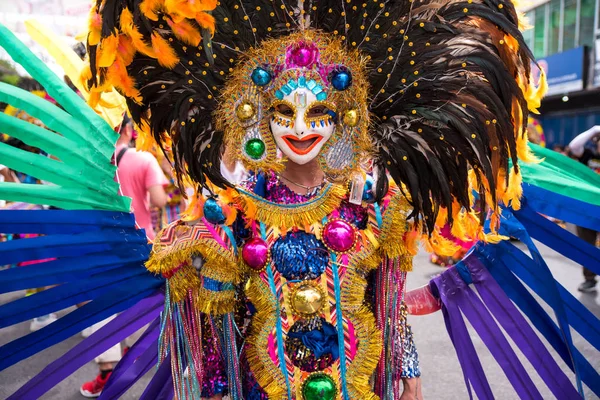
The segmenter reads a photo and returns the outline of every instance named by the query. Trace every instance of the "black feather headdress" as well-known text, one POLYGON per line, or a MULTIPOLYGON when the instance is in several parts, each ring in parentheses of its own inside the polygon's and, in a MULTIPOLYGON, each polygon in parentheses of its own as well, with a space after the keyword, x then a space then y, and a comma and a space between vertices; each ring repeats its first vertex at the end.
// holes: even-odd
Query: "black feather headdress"
POLYGON ((88 41, 90 68, 86 76, 92 91, 100 92, 114 86, 125 96, 133 119, 165 148, 169 146, 177 172, 202 186, 211 183, 220 187, 230 184, 221 176, 219 165, 229 135, 222 110, 228 85, 235 73, 258 61, 248 56, 271 40, 290 38, 302 32, 340 44, 348 54, 356 54, 357 64, 366 81, 364 96, 356 99, 365 108, 367 143, 361 145, 380 171, 377 186, 381 195, 390 177, 400 186, 413 207, 412 217, 430 233, 441 217, 451 223, 461 212, 472 210, 472 188, 479 192, 481 219, 487 209, 497 213, 499 201, 516 201, 520 193, 518 157, 527 158, 525 127, 529 108, 535 107, 541 93, 529 83, 529 70, 533 57, 523 40, 513 2, 494 0, 338 0, 334 1, 240 0, 201 1, 167 0, 98 0, 92 11, 88 41))

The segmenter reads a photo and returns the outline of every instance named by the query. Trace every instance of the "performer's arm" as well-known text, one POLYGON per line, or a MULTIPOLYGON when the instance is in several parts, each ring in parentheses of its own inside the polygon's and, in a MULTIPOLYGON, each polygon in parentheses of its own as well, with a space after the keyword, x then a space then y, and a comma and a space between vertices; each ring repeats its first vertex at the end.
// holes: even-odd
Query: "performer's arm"
POLYGON ((593 127, 575 137, 569 144, 568 146, 570 150, 571 154, 577 157, 581 157, 583 155, 586 143, 594 138, 595 136, 600 134, 600 124, 593 127))

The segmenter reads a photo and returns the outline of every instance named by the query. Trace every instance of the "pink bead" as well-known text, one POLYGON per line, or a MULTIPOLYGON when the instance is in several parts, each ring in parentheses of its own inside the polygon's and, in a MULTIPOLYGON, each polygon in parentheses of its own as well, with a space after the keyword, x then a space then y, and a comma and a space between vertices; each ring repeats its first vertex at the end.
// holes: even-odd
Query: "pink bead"
POLYGON ((288 58, 291 62, 291 66, 302 67, 311 67, 313 63, 317 61, 318 49, 314 46, 308 45, 304 43, 301 43, 289 49, 288 50, 288 58))
POLYGON ((257 238, 250 238, 244 245, 242 249, 242 257, 246 264, 253 269, 258 271, 262 269, 267 264, 269 257, 269 249, 267 243, 263 239, 257 238))
POLYGON ((352 248, 356 239, 356 233, 353 227, 347 222, 343 220, 338 219, 330 221, 326 224, 323 230, 323 238, 327 246, 334 251, 341 252, 346 252, 352 248))

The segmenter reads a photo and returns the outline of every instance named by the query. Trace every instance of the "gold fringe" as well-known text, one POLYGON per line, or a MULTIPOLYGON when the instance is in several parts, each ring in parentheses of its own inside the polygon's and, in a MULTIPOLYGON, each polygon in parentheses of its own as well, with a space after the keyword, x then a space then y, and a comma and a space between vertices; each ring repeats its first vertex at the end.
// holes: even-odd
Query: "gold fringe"
POLYGON ((380 245, 379 249, 382 254, 390 258, 395 258, 403 256, 410 255, 404 239, 409 225, 406 219, 407 214, 410 206, 406 198, 400 192, 396 192, 392 196, 383 216, 383 220, 379 240, 380 245))
POLYGON ((168 279, 170 288, 170 296, 172 302, 178 302, 185 299, 190 290, 196 290, 201 284, 200 280, 197 275, 195 269, 192 265, 188 264, 183 266, 168 279))
MULTIPOLYGON (((160 243, 161 233, 157 237, 155 241, 150 259, 146 263, 147 270, 155 274, 167 274, 177 268, 182 264, 191 264, 192 257, 196 255, 201 255, 205 262, 203 269, 203 274, 208 277, 222 282, 237 283, 241 282, 241 272, 238 267, 237 260, 233 253, 228 249, 223 248, 218 242, 211 238, 205 238, 194 240, 182 241, 173 245, 165 245, 160 243)), ((189 226, 183 228, 192 229, 189 226)))
POLYGON ((220 315, 234 311, 236 303, 235 290, 213 291, 209 290, 203 287, 197 287, 194 294, 196 301, 196 305, 199 311, 207 314, 220 315))
POLYGON ((342 308, 354 327, 358 342, 358 347, 354 358, 348 366, 346 376, 350 398, 355 399, 380 400, 373 392, 369 380, 379 361, 383 347, 381 333, 376 325, 374 315, 364 304, 364 297, 366 285, 366 280, 357 270, 359 260, 355 258, 347 268, 346 282, 341 289, 342 308))
POLYGON ((242 189, 237 190, 239 194, 233 200, 243 211, 246 218, 250 220, 257 220, 271 226, 278 227, 282 232, 286 232, 288 228, 296 226, 305 226, 321 220, 339 207, 340 203, 346 194, 346 189, 341 185, 328 184, 316 198, 305 203, 292 206, 287 206, 283 204, 279 204, 262 199, 242 189))
POLYGON ((250 334, 248 338, 248 345, 246 349, 247 359, 253 374, 260 386, 267 394, 269 399, 282 400, 287 399, 287 390, 285 382, 285 378, 280 368, 274 363, 269 354, 268 349, 268 339, 276 324, 276 301, 268 286, 257 276, 253 276, 248 280, 246 293, 249 299, 255 307, 258 312, 253 316, 250 334))

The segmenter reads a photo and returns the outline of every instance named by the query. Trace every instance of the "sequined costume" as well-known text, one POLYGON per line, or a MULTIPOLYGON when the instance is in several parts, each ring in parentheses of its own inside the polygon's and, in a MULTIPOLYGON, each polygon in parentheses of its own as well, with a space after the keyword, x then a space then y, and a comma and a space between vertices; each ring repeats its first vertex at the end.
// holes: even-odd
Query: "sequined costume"
MULTIPOLYGON (((536 87, 529 79, 531 56, 520 32, 518 15, 512 2, 492 0, 325 1, 249 0, 97 0, 92 8, 87 41, 89 60, 80 80, 91 106, 101 110, 105 93, 121 93, 140 132, 139 143, 159 147, 173 164, 182 194, 189 185, 195 191, 182 218, 164 228, 150 247, 133 222, 126 199, 118 195, 111 158, 116 135, 100 116, 70 93, 1 25, 0 44, 25 65, 65 110, 45 104, 0 83, 0 101, 29 100, 28 112, 62 135, 43 140, 41 131, 0 116, 3 130, 55 151, 60 160, 41 160, 0 146, 9 166, 40 173, 59 186, 42 189, 0 186, 6 199, 29 197, 67 210, 35 214, 35 228, 46 236, 0 247, 5 262, 22 262, 33 256, 53 260, 15 272, 0 271, 4 291, 23 290, 27 276, 39 286, 59 286, 0 307, 0 318, 7 325, 86 300, 92 301, 43 329, 0 348, 0 368, 6 367, 117 312, 119 316, 26 383, 12 398, 36 398, 103 349, 149 323, 147 330, 115 369, 101 396, 117 399, 156 363, 158 367, 142 398, 194 399, 226 393, 231 399, 344 400, 400 399, 404 380, 421 374, 407 315, 441 310, 469 389, 485 400, 494 398, 467 328, 466 318, 499 363, 520 398, 542 398, 505 336, 510 336, 556 398, 570 399, 584 396, 583 382, 600 395, 600 375, 574 347, 570 326, 598 347, 599 322, 555 281, 527 232, 589 268, 600 265, 599 251, 569 239, 537 214, 541 212, 598 229, 598 176, 568 174, 573 163, 528 145, 525 130, 529 110, 538 107, 545 86, 536 87), (443 227, 460 240, 477 242, 464 258, 420 289, 405 292, 407 276, 419 244, 439 254, 452 255, 458 249, 441 234, 443 227), (324 176, 323 182, 298 195, 282 180, 290 167, 308 166, 324 176), (251 178, 240 184, 231 183, 220 174, 222 161, 242 163, 251 178), (575 386, 551 356, 549 345, 575 373, 575 386), (523 285, 537 293, 556 313, 556 324, 523 285), (556 187, 554 177, 581 188, 575 193, 556 187), (531 256, 504 240, 519 237, 531 256), (533 165, 532 150, 547 161, 533 165), (542 343, 531 326, 547 339, 542 343)), ((9 213, 0 215, 0 224, 13 232, 28 232, 34 221, 9 213)))

